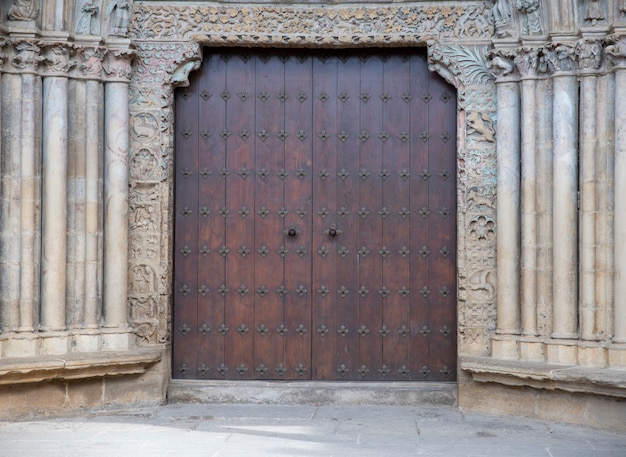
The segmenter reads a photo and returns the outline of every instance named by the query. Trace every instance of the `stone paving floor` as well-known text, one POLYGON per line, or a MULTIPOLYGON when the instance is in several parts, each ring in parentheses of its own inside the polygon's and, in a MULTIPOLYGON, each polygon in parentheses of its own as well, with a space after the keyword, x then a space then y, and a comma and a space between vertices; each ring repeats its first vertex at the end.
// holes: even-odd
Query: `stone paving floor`
POLYGON ((90 457, 233 456, 291 456, 382 457, 386 456, 481 457, 626 457, 626 435, 581 427, 517 418, 465 413, 452 406, 318 406, 220 405, 178 404, 119 413, 100 413, 77 417, 7 422, 0 422, 0 457, 29 457, 34 456, 57 457, 90 457))

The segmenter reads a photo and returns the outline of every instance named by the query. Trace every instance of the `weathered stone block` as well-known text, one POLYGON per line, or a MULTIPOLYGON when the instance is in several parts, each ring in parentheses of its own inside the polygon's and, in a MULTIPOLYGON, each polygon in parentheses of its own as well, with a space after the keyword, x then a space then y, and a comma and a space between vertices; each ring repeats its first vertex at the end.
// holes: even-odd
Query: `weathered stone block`
POLYGON ((536 406, 538 394, 536 390, 529 388, 518 388, 489 383, 468 383, 459 386, 459 407, 463 410, 496 414, 519 415, 529 417, 535 417, 536 413, 536 406))
POLYGON ((9 340, 5 340, 3 346, 3 357, 27 357, 36 356, 38 340, 31 338, 19 337, 15 337, 9 340))
POLYGON ((599 347, 597 343, 580 343, 578 349, 578 363, 582 366, 603 368, 608 366, 608 350, 603 347, 599 347))
POLYGON ((71 408, 91 408, 101 406, 103 401, 104 378, 94 378, 96 379, 79 380, 68 383, 67 396, 67 406, 71 408))
POLYGON ((542 342, 532 341, 519 341, 519 351, 521 359, 537 361, 545 361, 545 346, 542 342))
POLYGON ((107 351, 112 350, 124 350, 130 348, 132 345, 133 339, 133 335, 129 333, 103 333, 100 338, 100 346, 101 350, 107 351))
POLYGON ((612 345, 608 347, 608 362, 610 367, 615 368, 626 368, 626 345, 612 345))
POLYGON ((544 420, 563 421, 583 425, 585 421, 586 400, 585 395, 568 393, 560 391, 544 391, 539 391, 537 406, 537 417, 544 420))
POLYGON ((66 335, 61 336, 56 336, 44 337, 40 339, 39 350, 39 354, 43 355, 66 354, 68 351, 68 339, 66 335))
POLYGON ((500 359, 515 359, 519 358, 518 342, 516 338, 508 337, 500 337, 492 339, 492 357, 500 359))
POLYGON ((596 428, 609 429, 619 431, 626 431, 626 398, 619 398, 604 396, 589 396, 587 402, 586 415, 586 423, 585 425, 596 428))
POLYGON ((94 352, 98 350, 100 338, 98 334, 78 334, 72 336, 71 343, 71 352, 94 352))
POLYGON ((546 355, 548 363, 565 364, 569 364, 573 365, 577 364, 577 347, 576 342, 553 342, 551 341, 546 343, 546 355))

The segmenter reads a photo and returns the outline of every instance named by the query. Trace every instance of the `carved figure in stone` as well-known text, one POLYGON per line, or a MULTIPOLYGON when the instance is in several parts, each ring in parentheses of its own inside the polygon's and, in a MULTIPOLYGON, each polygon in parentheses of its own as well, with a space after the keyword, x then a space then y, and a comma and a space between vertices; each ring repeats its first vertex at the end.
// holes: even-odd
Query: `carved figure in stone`
POLYGON ((85 0, 78 3, 78 8, 77 21, 75 27, 75 33, 80 34, 97 34, 99 31, 99 22, 97 18, 99 11, 99 7, 89 0, 85 0))
POLYGON ((515 8, 522 13, 522 35, 537 35, 541 34, 541 21, 538 10, 540 5, 539 0, 516 0, 515 4, 515 8))
POLYGON ((130 230, 157 231, 157 226, 158 218, 153 205, 148 205, 144 206, 136 206, 134 213, 133 221, 130 226, 130 230))
POLYGON ((488 208, 493 208, 494 203, 487 189, 475 186, 470 188, 468 192, 467 199, 470 204, 473 208, 477 208, 480 206, 484 206, 488 208))
POLYGON ((105 18, 108 22, 109 30, 109 35, 125 37, 128 32, 128 25, 130 20, 131 10, 131 5, 129 1, 125 0, 109 0, 106 11, 105 18))
POLYGON ((489 66, 493 73, 498 77, 503 77, 511 75, 515 71, 515 67, 512 61, 508 58, 503 56, 497 55, 493 55, 493 57, 489 64, 489 66))
POLYGON ((561 71, 570 71, 575 70, 576 62, 575 57, 576 59, 575 50, 573 47, 564 45, 557 45, 554 49, 554 58, 556 59, 555 66, 561 71))
POLYGON ((189 86, 189 82, 188 78, 190 73, 200 68, 201 62, 197 60, 193 60, 184 63, 177 67, 173 73, 171 78, 172 84, 176 87, 185 87, 189 86))
POLYGON ((137 265, 131 269, 131 273, 130 292, 136 294, 147 294, 156 293, 156 275, 153 269, 148 265, 137 265))
POLYGON ((132 128, 131 132, 135 138, 141 141, 147 141, 156 136, 158 132, 158 122, 152 114, 148 113, 139 113, 133 117, 132 122, 132 128))
POLYGON ((131 160, 131 174, 134 178, 145 179, 150 178, 158 167, 159 163, 155 155, 149 149, 143 148, 134 154, 131 160))
POLYGON ((599 0, 585 0, 585 21, 591 21, 592 25, 596 25, 597 21, 605 19, 604 8, 603 3, 599 0))
POLYGON ((102 70, 102 60, 106 52, 106 48, 100 47, 93 48, 83 48, 79 50, 79 54, 81 55, 83 62, 79 67, 80 71, 86 76, 96 77, 100 77, 102 70))
POLYGON ((496 0, 492 10, 494 16, 497 36, 501 38, 505 37, 509 37, 512 35, 510 30, 512 23, 512 12, 510 4, 510 0, 496 0))
POLYGON ((578 56, 579 68, 584 69, 599 69, 602 65, 602 43, 598 40, 589 41, 584 40, 577 43, 576 49, 576 53, 578 56))
POLYGON ((10 20, 21 21, 33 21, 37 19, 39 14, 39 0, 14 0, 10 8, 8 13, 8 17, 10 20))
POLYGON ((493 127, 493 123, 489 115, 483 112, 472 111, 466 118, 468 133, 469 134, 479 133, 482 137, 480 141, 495 142, 495 131, 493 127))
POLYGON ((47 71, 62 73, 67 73, 76 63, 69 61, 70 53, 74 53, 72 47, 66 43, 58 43, 50 45, 45 43, 40 44, 46 48, 44 56, 40 58, 46 67, 47 71))
POLYGON ((24 40, 13 44, 16 53, 11 62, 13 66, 21 70, 28 69, 36 70, 39 60, 39 55, 41 48, 34 43, 24 40))

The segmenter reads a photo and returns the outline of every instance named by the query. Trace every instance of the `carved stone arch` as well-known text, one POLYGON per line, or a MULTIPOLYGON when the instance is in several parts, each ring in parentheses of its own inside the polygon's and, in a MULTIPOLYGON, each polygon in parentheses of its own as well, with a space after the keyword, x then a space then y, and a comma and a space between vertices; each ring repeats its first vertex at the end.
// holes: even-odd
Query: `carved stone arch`
POLYGON ((457 238, 458 330, 460 354, 488 354, 489 334, 495 327, 495 167, 495 85, 487 67, 486 56, 495 28, 490 2, 460 2, 451 6, 415 3, 405 6, 335 6, 322 8, 315 6, 226 6, 139 4, 134 11, 129 33, 136 45, 137 53, 131 85, 131 135, 130 148, 131 180, 129 225, 139 258, 131 258, 129 269, 142 265, 150 265, 159 279, 158 295, 147 297, 134 293, 141 288, 130 286, 129 303, 156 302, 157 329, 145 328, 151 325, 151 319, 138 319, 134 323, 142 343, 169 341, 173 238, 173 89, 187 85, 190 72, 200 67, 203 46, 294 47, 336 48, 428 46, 429 68, 442 76, 457 89, 457 190, 457 238), (135 223, 137 218, 149 219, 149 223, 135 223), (152 253, 149 259, 143 253, 152 253))

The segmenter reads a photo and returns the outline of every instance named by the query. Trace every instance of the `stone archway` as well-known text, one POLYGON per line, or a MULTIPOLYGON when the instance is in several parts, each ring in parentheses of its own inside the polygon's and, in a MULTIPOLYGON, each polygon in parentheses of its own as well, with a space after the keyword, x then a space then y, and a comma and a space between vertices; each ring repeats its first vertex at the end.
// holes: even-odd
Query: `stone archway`
POLYGON ((458 89, 457 125, 457 172, 458 346, 460 355, 487 355, 489 334, 495 327, 495 214, 496 162, 494 121, 496 108, 495 85, 487 67, 486 54, 495 29, 489 3, 458 3, 451 6, 423 5, 371 7, 261 6, 253 7, 141 4, 134 11, 131 30, 138 53, 131 84, 130 205, 129 299, 131 320, 141 341, 148 343, 170 342, 172 264, 173 174, 173 88, 186 84, 189 73, 199 67, 202 46, 342 47, 393 46, 428 46, 429 66, 458 89))

